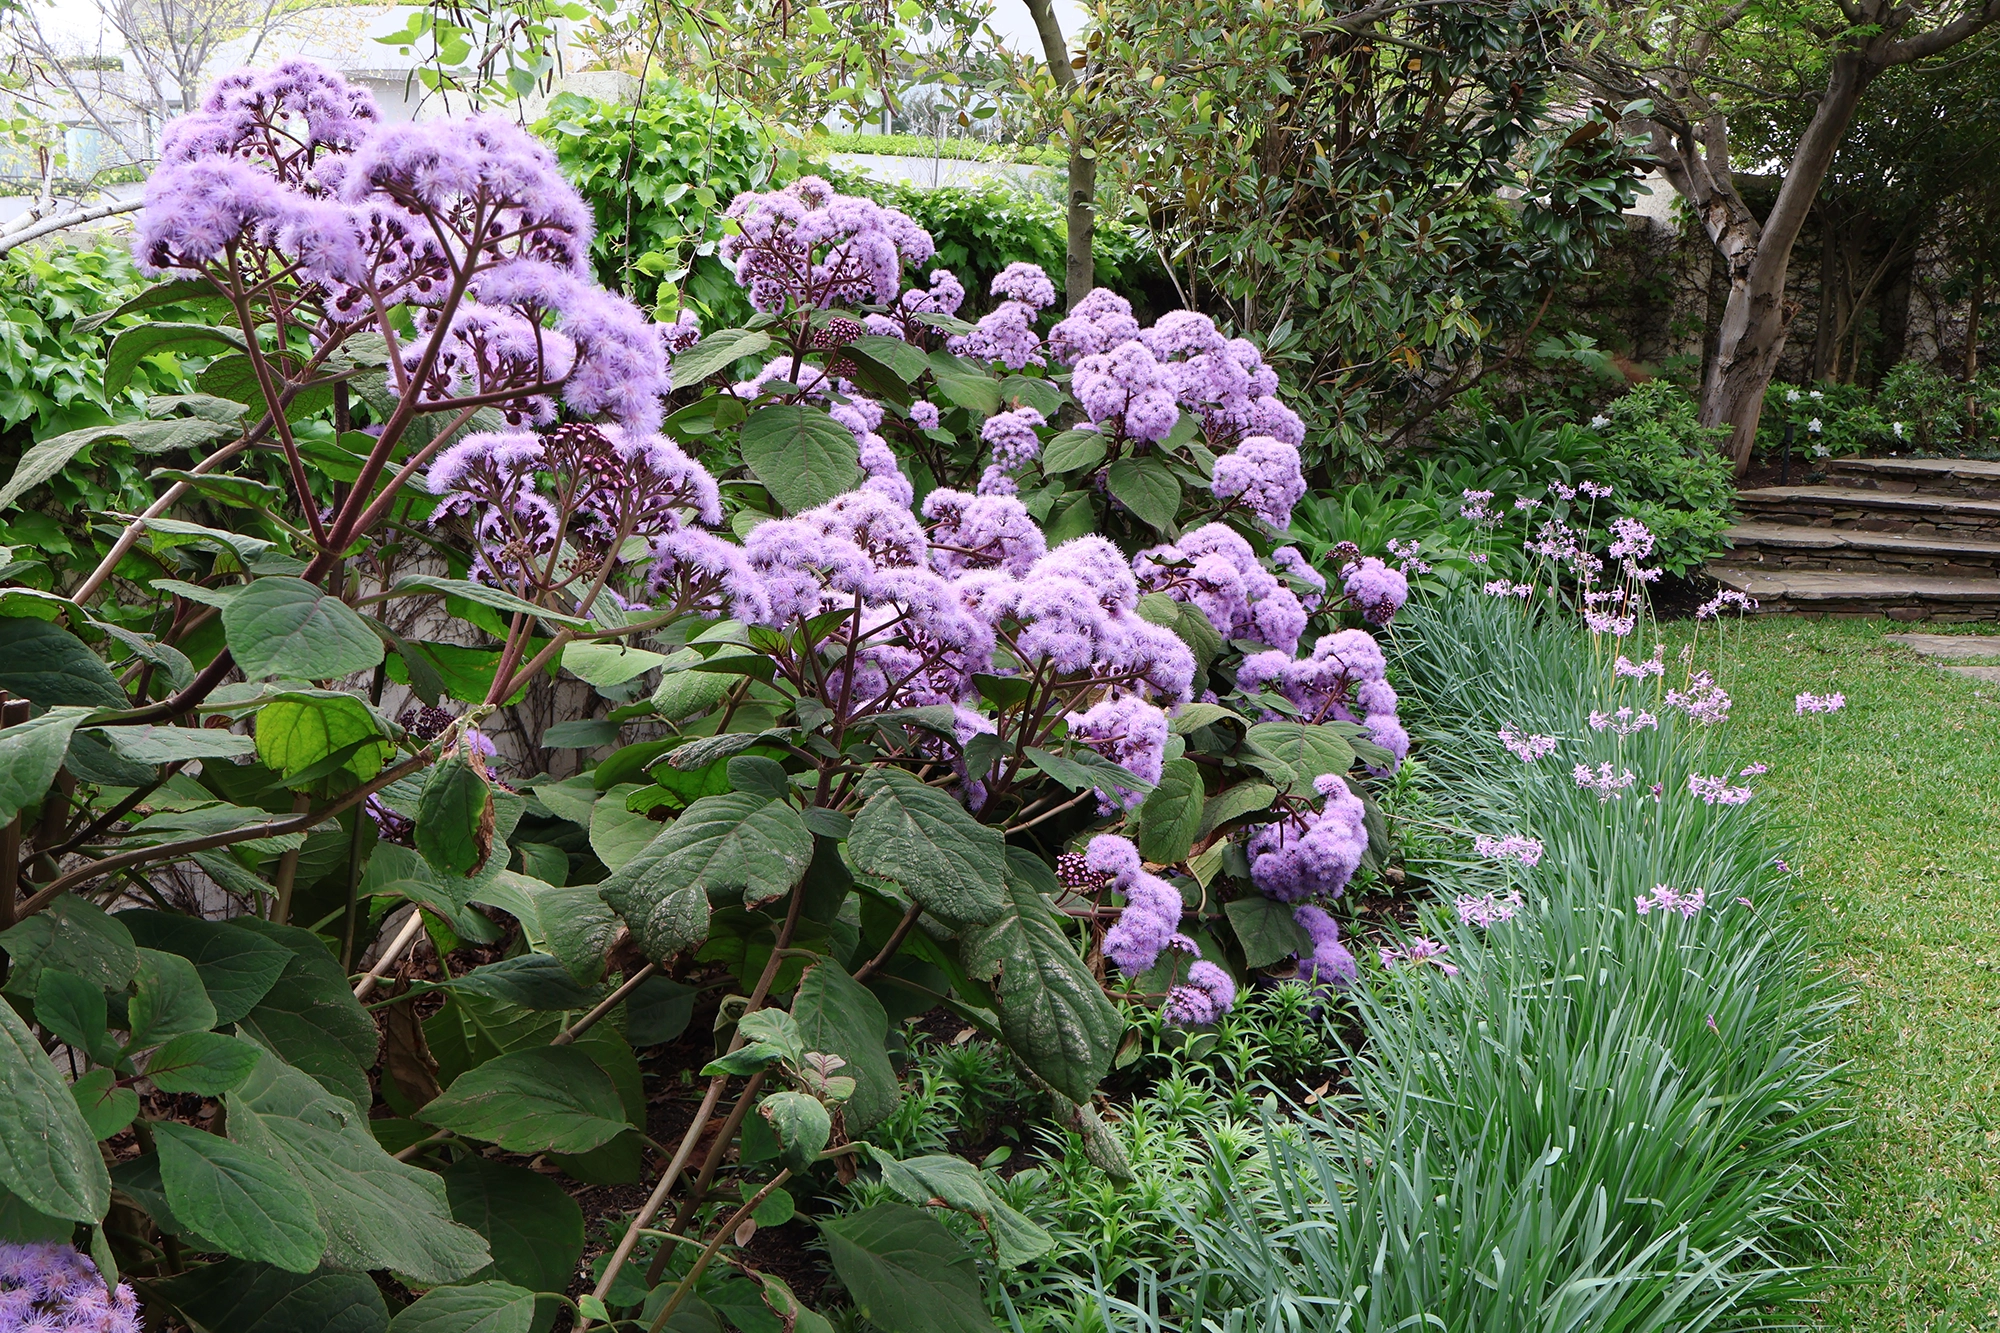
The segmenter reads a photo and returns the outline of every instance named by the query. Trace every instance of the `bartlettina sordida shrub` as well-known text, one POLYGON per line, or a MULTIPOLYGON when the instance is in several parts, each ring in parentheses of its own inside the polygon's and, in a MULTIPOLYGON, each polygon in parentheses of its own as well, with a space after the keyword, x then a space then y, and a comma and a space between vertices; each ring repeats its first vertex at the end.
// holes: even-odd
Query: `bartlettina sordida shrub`
POLYGON ((287 1320, 388 1307, 367 1271, 394 1273, 428 1316, 519 1322, 568 1302, 579 1325, 635 1313, 656 1329, 749 1303, 797 1319, 795 1296, 742 1247, 804 1200, 848 1298, 888 1331, 981 1326, 978 1264, 1016 1265, 1050 1243, 965 1162, 940 1153, 900 1160, 868 1136, 901 1101, 894 1022, 942 1009, 995 1046, 1102 1170, 1126 1169, 1093 1100, 1135 1016, 1152 1029, 1212 1024, 1258 979, 1345 987, 1357 972, 1333 913, 1387 848, 1373 792, 1409 750, 1378 639, 1408 596, 1403 576, 1349 547, 1318 568, 1281 536, 1300 494, 1299 427, 1256 348, 1186 311, 1144 327, 1106 290, 1063 315, 1041 270, 1009 266, 977 325, 955 318, 964 292, 908 217, 810 181, 735 201, 723 253, 757 315, 741 329, 652 320, 590 280, 588 214, 535 140, 491 118, 393 126, 332 73, 297 63, 231 78, 167 132, 134 247, 160 285, 131 304, 210 317, 124 328, 106 350, 107 383, 169 349, 202 392, 149 399, 146 419, 39 442, 7 486, 11 503, 112 435, 166 456, 143 514, 104 513, 112 555, 74 587, 0 589, 9 642, 0 744, 7 1120, 40 1128, 32 1142, 0 1135, 8 1226, 132 1275, 140 1299, 204 1328, 285 1304, 287 1320), (660 1140, 637 1052, 681 1038, 702 994, 717 1038, 692 1115, 660 1140), (584 1222, 550 1172, 584 1184, 657 1182, 572 1303, 584 1222), (970 1252, 930 1206, 969 1213, 989 1243, 970 1252), (901 1285, 911 1250, 927 1253, 921 1294, 901 1285), (832 1206, 863 1177, 868 1207, 832 1206))

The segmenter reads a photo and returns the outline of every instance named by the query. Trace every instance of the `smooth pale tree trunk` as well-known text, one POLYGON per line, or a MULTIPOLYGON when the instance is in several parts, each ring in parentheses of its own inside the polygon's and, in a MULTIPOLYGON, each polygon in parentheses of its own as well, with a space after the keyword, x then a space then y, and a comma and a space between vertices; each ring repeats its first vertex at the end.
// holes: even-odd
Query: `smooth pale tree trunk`
MULTIPOLYGON (((1073 137, 1069 156, 1066 219, 1067 238, 1064 287, 1067 306, 1074 307, 1095 285, 1093 248, 1096 157, 1086 154, 1087 145, 1081 141, 1081 130, 1073 137)), ((1057 87, 1067 95, 1078 82, 1067 43, 1050 0, 1024 0, 1036 26, 1050 73, 1057 87)))

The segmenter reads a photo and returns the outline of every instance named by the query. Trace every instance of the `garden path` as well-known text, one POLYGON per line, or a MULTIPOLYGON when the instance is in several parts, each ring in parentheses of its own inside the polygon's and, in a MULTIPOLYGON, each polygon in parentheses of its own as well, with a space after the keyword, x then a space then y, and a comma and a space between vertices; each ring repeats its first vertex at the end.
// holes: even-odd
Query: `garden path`
POLYGON ((1834 1055, 1848 1064, 1855 1128, 1834 1147, 1825 1177, 1834 1195, 1828 1226, 1844 1249, 1856 1286, 1831 1293, 1812 1313, 1815 1327, 1859 1333, 1939 1333, 2000 1328, 2000 683, 1954 674, 1887 637, 1899 625, 1768 616, 1731 629, 1718 661, 1712 629, 1705 631, 1701 655, 1733 693, 1741 752, 1771 766, 1754 784, 1790 837, 1792 862, 1806 879, 1805 923, 1850 991, 1834 1055), (1845 710, 1821 717, 1796 716, 1793 697, 1801 691, 1845 693, 1845 710))

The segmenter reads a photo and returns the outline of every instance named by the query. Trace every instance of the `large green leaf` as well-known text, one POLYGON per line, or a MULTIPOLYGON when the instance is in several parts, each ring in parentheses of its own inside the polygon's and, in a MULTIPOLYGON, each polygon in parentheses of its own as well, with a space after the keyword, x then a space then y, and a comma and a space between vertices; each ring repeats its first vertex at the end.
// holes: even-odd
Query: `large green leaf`
POLYGON ((367 1129, 365 1116, 306 1076, 275 1058, 266 1057, 242 1087, 224 1100, 230 1139, 288 1168, 309 1192, 327 1239, 327 1261, 363 1269, 389 1269, 421 1284, 455 1281, 491 1262, 484 1239, 451 1219, 444 1186, 436 1175, 391 1159, 367 1129))
POLYGON ((1124 1025, 1047 902, 1060 888, 1051 870, 1025 849, 1010 849, 1007 856, 1007 910, 990 924, 967 933, 960 948, 968 973, 990 983, 1003 1032, 1011 1049, 1034 1073, 1075 1102, 1087 1102, 1108 1070, 1124 1025))
POLYGON ((1179 758, 1165 762, 1159 783, 1140 806, 1136 842, 1143 859, 1159 864, 1175 864, 1187 856, 1201 823, 1205 794, 1199 767, 1189 759, 1179 758))
POLYGON ((584 1245, 584 1222, 580 1206, 553 1180, 536 1172, 473 1155, 461 1158, 442 1173, 453 1218, 485 1236, 494 1262, 472 1276, 496 1278, 538 1291, 563 1291, 573 1275, 584 1245))
POLYGON ((777 1092, 765 1096, 756 1107, 779 1146, 779 1162, 797 1174, 808 1171, 826 1147, 831 1134, 831 1119, 824 1105, 815 1098, 800 1092, 777 1092))
POLYGON ((129 1030, 133 1049, 143 1049, 187 1033, 203 1032, 214 1026, 218 1016, 193 962, 179 955, 140 947, 138 961, 133 983, 133 994, 128 1006, 129 1030))
POLYGON ((389 1333, 528 1333, 535 1319, 536 1293, 505 1282, 487 1281, 469 1285, 434 1288, 393 1317, 389 1333))
POLYGON ((867 802, 854 821, 847 843, 848 860, 855 870, 899 885, 934 915, 953 927, 995 921, 1006 908, 1004 842, 997 830, 976 822, 954 798, 900 770, 876 767, 861 779, 867 802))
POLYGON ((151 1283, 148 1293, 176 1311, 196 1333, 386 1333, 390 1318, 380 1290, 367 1274, 323 1267, 309 1274, 294 1274, 278 1267, 227 1259, 151 1283))
POLYGON ((162 1120, 153 1125, 166 1198, 175 1218, 227 1254, 307 1274, 317 1268, 328 1242, 310 1195, 286 1165, 231 1141, 179 1123, 162 1120))
POLYGON ((130 704, 126 694, 100 658, 71 633, 44 620, 13 618, 3 621, 7 651, 0 655, 0 687, 16 698, 27 698, 42 709, 68 705, 92 708, 126 709, 130 704))
POLYGON ((812 965, 800 982, 791 1012, 805 1049, 838 1055, 848 1062, 842 1073, 855 1079, 856 1089, 846 1104, 844 1118, 849 1131, 858 1134, 874 1126, 894 1110, 901 1098, 901 1088, 886 1054, 888 1018, 879 1000, 830 958, 812 965))
POLYGON ((775 404, 752 411, 740 431, 740 451, 744 462, 784 510, 796 514, 824 503, 855 488, 859 478, 858 445, 852 432, 832 419, 824 410, 799 404, 775 404))
POLYGON ((468 877, 479 870, 492 852, 494 833, 494 800, 483 767, 455 753, 430 769, 418 803, 415 832, 415 845, 433 871, 442 876, 468 877))
MULTIPOLYGON (((93 710, 87 707, 60 707, 0 731, 0 825, 10 824, 21 811, 42 800, 57 778, 77 724, 93 710)), ((27 622, 11 620, 2 623, 10 627, 27 622)))
POLYGON ((812 835, 795 808, 755 793, 732 792, 698 799, 644 849, 599 886, 605 900, 626 920, 637 943, 650 959, 662 960, 706 938, 710 899, 740 888, 746 906, 781 896, 798 883, 813 855, 812 835))
POLYGON ((986 1312, 973 1255, 930 1214, 899 1204, 883 1204, 818 1221, 832 1264, 861 1314, 888 1333, 993 1333, 994 1321, 986 1312))
POLYGON ((591 849, 611 872, 617 872, 639 855, 664 830, 664 826, 647 815, 630 808, 626 799, 642 788, 636 783, 619 783, 608 789, 589 811, 588 827, 591 849))
POLYGON ((309 680, 332 679, 374 667, 384 661, 385 645, 356 611, 309 582, 291 577, 268 577, 255 580, 224 608, 221 616, 227 644, 239 667, 252 680, 274 677, 309 680))
POLYGON ((105 360, 104 379, 106 394, 115 398, 127 387, 141 359, 158 352, 171 352, 181 355, 208 356, 239 351, 244 346, 242 334, 236 329, 220 325, 160 321, 142 324, 122 330, 115 338, 105 360))
POLYGON ((605 955, 619 928, 619 919, 600 895, 596 884, 558 887, 512 872, 503 872, 476 894, 474 899, 502 909, 517 917, 532 946, 559 959, 575 980, 588 983, 602 974, 605 955))
POLYGON ((112 1137, 132 1123, 138 1111, 138 1097, 133 1089, 115 1087, 116 1074, 109 1068, 100 1068, 86 1073, 70 1086, 70 1091, 94 1137, 100 1141, 112 1137))
POLYGON ((1073 429, 1058 433, 1044 447, 1040 460, 1042 470, 1050 476, 1095 467, 1107 456, 1105 436, 1101 431, 1073 429))
POLYGON ((422 1119, 432 1124, 521 1153, 555 1152, 582 1153, 602 1145, 628 1129, 625 1108, 611 1076, 582 1050, 566 1046, 530 1048, 508 1052, 458 1077, 444 1094, 423 1108, 422 1119))
POLYGON ((266 701, 256 713, 256 741, 259 760, 287 781, 310 782, 309 772, 338 754, 349 754, 340 769, 360 782, 373 778, 393 751, 386 728, 361 699, 328 691, 286 691, 266 701))
POLYGON ((1106 473, 1107 484, 1111 494, 1136 516, 1162 533, 1170 532, 1180 506, 1181 490, 1179 482, 1164 464, 1153 458, 1126 458, 1113 463, 1106 473))
POLYGON ((607 688, 622 684, 658 667, 667 660, 665 655, 617 643, 580 641, 568 645, 563 651, 561 661, 563 668, 590 684, 607 688))
POLYGON ((39 1214, 94 1223, 110 1204, 110 1181, 94 1136, 77 1103, 38 1042, 11 1005, 0 1003, 0 1184, 39 1214))
POLYGON ((158 1048, 147 1063, 146 1075, 161 1091, 218 1097, 244 1084, 264 1054, 255 1044, 215 1032, 193 1032, 174 1038, 158 1048))
POLYGON ((284 946, 293 955, 281 976, 259 1003, 238 1023, 241 1031, 317 1081, 325 1089, 348 1100, 356 1110, 366 1109, 372 1099, 366 1069, 374 1063, 379 1037, 375 1022, 354 998, 348 979, 317 936, 303 929, 268 923, 253 917, 238 917, 234 923, 284 946))
POLYGON ((65 895, 55 900, 43 911, 0 934, 0 947, 6 950, 10 964, 5 989, 10 993, 30 997, 35 996, 42 968, 55 967, 108 991, 123 991, 138 967, 138 954, 130 933, 121 922, 87 900, 65 895))
POLYGON ((1291 767, 1299 777, 1290 794, 1304 796, 1311 792, 1313 780, 1321 775, 1346 773, 1355 761, 1354 750, 1338 732, 1327 726, 1291 721, 1276 721, 1254 724, 1247 733, 1248 744, 1291 767))
POLYGON ((885 1185, 906 1202, 922 1206, 934 1198, 977 1219, 985 1229, 1000 1263, 1011 1268, 1034 1259, 1053 1247, 1053 1239, 1046 1231, 1004 1202, 978 1166, 962 1157, 940 1154, 899 1161, 877 1148, 871 1153, 885 1185))
POLYGON ((1312 947, 1311 938, 1295 921, 1292 907, 1261 896, 1239 898, 1226 904, 1225 911, 1244 953, 1246 965, 1253 968, 1268 966, 1294 954, 1310 953, 1312 947))
POLYGON ((45 967, 40 976, 34 1001, 34 1018, 45 1030, 94 1060, 108 1066, 117 1060, 119 1047, 109 1040, 107 1028, 109 1011, 104 989, 58 967, 45 967))
POLYGON ((145 909, 129 909, 116 917, 140 946, 183 956, 195 965, 209 999, 215 1007, 217 1024, 234 1023, 250 1013, 279 979, 293 959, 292 951, 283 943, 240 925, 145 909))
POLYGON ((864 335, 847 345, 880 363, 896 374, 906 385, 915 383, 930 367, 930 363, 923 351, 900 338, 877 335, 864 335))
POLYGON ((672 382, 680 388, 691 388, 713 374, 728 370, 743 358, 761 355, 771 344, 770 335, 760 330, 727 328, 708 333, 696 344, 672 359, 672 382))
POLYGON ((214 728, 143 725, 103 728, 103 734, 119 756, 131 762, 154 764, 210 759, 233 759, 253 753, 255 746, 252 737, 214 728))
POLYGON ((1246 782, 1224 789, 1205 801, 1196 837, 1205 837, 1225 824, 1249 814, 1270 809, 1277 795, 1277 787, 1261 782, 1246 782))

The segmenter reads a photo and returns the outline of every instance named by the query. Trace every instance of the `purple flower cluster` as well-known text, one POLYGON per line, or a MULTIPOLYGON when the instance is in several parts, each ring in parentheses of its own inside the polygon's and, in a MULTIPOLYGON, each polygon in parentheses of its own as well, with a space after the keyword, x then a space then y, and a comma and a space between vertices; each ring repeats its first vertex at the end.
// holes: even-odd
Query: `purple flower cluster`
MULTIPOLYGON (((1070 739, 1123 767, 1149 784, 1157 784, 1161 775, 1170 727, 1168 717, 1159 707, 1133 694, 1108 697, 1085 711, 1066 714, 1070 739)), ((1143 799, 1143 792, 1117 787, 1110 790, 1098 789, 1100 814, 1108 814, 1114 809, 1134 809, 1143 799)))
POLYGON ((1013 371, 1045 363, 1042 340, 1034 326, 1040 311, 1055 301, 1054 285, 1038 265, 1015 261, 995 277, 990 289, 993 295, 1007 297, 981 319, 970 333, 949 339, 946 346, 954 353, 1000 363, 1013 371))
POLYGON ((519 128, 493 115, 419 124, 384 124, 368 95, 317 65, 294 59, 270 71, 237 73, 218 83, 201 108, 170 124, 135 230, 135 258, 149 274, 177 270, 206 275, 228 290, 259 291, 289 283, 291 315, 308 323, 315 342, 369 327, 389 340, 399 387, 412 375, 429 404, 474 397, 499 404, 514 424, 552 421, 556 391, 576 414, 608 416, 641 433, 655 429, 670 382, 663 329, 589 279, 592 215, 543 145, 519 128), (408 309, 418 337, 403 345, 388 312, 408 309))
POLYGON ((1587 764, 1576 764, 1573 770, 1573 778, 1579 788, 1596 792, 1600 801, 1621 800, 1624 791, 1636 784, 1636 775, 1629 770, 1615 771, 1612 763, 1604 762, 1594 772, 1587 764))
POLYGON ((1457 897, 1454 904, 1461 922, 1487 928, 1513 919, 1525 904, 1520 891, 1513 891, 1503 898, 1490 891, 1483 895, 1462 894, 1457 897))
POLYGON ((739 194, 724 213, 738 229, 720 242, 718 253, 748 293, 754 308, 767 312, 861 304, 889 305, 897 300, 904 266, 922 264, 936 252, 931 236, 905 214, 863 198, 839 194, 821 177, 805 177, 776 192, 739 194))
POLYGON ((1047 423, 1042 413, 1030 406, 998 413, 987 420, 981 429, 981 438, 992 450, 991 461, 982 476, 978 489, 981 495, 1012 495, 1019 489, 1012 474, 1040 457, 1041 441, 1035 430, 1047 423))
MULTIPOLYGON (((1269 688, 1291 703, 1304 721, 1321 722, 1331 719, 1363 723, 1374 742, 1390 752, 1398 763, 1409 753, 1409 737, 1397 714, 1398 696, 1386 680, 1386 660, 1377 641, 1364 630, 1347 629, 1319 638, 1309 658, 1294 659, 1291 654, 1275 650, 1247 655, 1237 671, 1237 687, 1254 702, 1259 691, 1269 688)), ((1264 709, 1266 721, 1281 716, 1276 710, 1264 709)))
POLYGON ((1821 696, 1806 692, 1797 695, 1795 701, 1795 714, 1800 715, 1833 713, 1844 708, 1846 701, 1843 693, 1835 692, 1821 696))
POLYGON ((1302 904, 1294 908, 1293 919, 1306 933, 1312 944, 1311 956, 1300 958, 1300 972, 1306 979, 1340 988, 1352 983, 1358 972, 1356 961, 1342 941, 1338 925, 1334 918, 1322 908, 1308 904, 1302 904))
POLYGON ((1110 834, 1094 836, 1085 851, 1086 868, 1108 881, 1108 886, 1126 900, 1118 922, 1106 932, 1102 945, 1104 954, 1128 977, 1135 977, 1151 968, 1161 953, 1171 945, 1199 955, 1192 943, 1179 935, 1178 928, 1185 905, 1179 892, 1170 884, 1144 870, 1137 848, 1127 839, 1110 834))
POLYGON ((1161 441, 1172 431, 1180 413, 1161 366, 1144 344, 1133 338, 1104 352, 1083 357, 1073 368, 1071 392, 1089 421, 1114 435, 1146 443, 1161 441))
POLYGON ((1508 726, 1502 726, 1496 734, 1509 751, 1524 763, 1533 763, 1553 752, 1561 742, 1555 737, 1537 734, 1522 735, 1508 726))
POLYGON ((1719 804, 1728 806, 1743 805, 1753 798, 1753 789, 1743 786, 1731 786, 1727 775, 1706 776, 1698 774, 1690 774, 1688 778, 1688 791, 1710 805, 1719 804))
POLYGON ((723 520, 719 492, 713 477, 669 439, 611 428, 572 423, 540 435, 522 432, 473 434, 438 455, 424 476, 429 491, 443 498, 432 518, 471 516, 479 544, 472 563, 475 576, 508 589, 556 586, 555 554, 566 544, 580 555, 567 574, 596 573, 605 561, 616 562, 627 539, 652 542, 680 531, 689 519, 713 526, 723 520))
POLYGON ((1685 919, 1693 919, 1705 906, 1705 891, 1698 888, 1684 894, 1665 884, 1659 884, 1647 895, 1639 895, 1636 899, 1636 910, 1639 915, 1648 915, 1656 910, 1663 912, 1677 912, 1685 919))
POLYGON ((1544 845, 1539 841, 1521 834, 1510 834, 1500 838, 1478 835, 1474 841, 1474 850, 1480 856, 1498 860, 1516 860, 1524 867, 1531 868, 1538 864, 1544 852, 1544 845))
MULTIPOLYGON (((1298 447, 1269 435, 1254 435, 1243 439, 1234 452, 1217 459, 1211 480, 1211 490, 1218 499, 1241 503, 1263 522, 1280 531, 1290 526, 1292 510, 1306 490, 1298 447)), ((1403 596, 1408 594, 1402 575, 1387 571, 1403 588, 1403 596)))
POLYGON ((1368 842, 1363 804, 1339 775, 1327 774, 1314 779, 1315 789, 1326 799, 1322 808, 1260 826, 1246 845, 1253 884, 1269 898, 1295 904, 1316 896, 1338 897, 1362 861, 1368 842))
POLYGON ((931 560, 938 572, 950 577, 973 569, 997 569, 1016 577, 1023 576, 1047 551, 1045 535, 1022 504, 1012 495, 975 495, 939 488, 924 498, 923 515, 932 520, 931 560))
POLYGON ((1611 713, 1595 710, 1589 714, 1588 724, 1595 731, 1602 732, 1608 730, 1621 737, 1631 735, 1641 730, 1658 728, 1658 718, 1653 714, 1641 711, 1637 712, 1629 706, 1624 706, 1611 713))
POLYGON ((1662 677, 1664 673, 1664 645, 1657 646, 1653 657, 1636 662, 1631 661, 1621 654, 1616 657, 1613 664, 1613 677, 1640 680, 1650 677, 1662 677))
POLYGON ((1211 962, 1195 961, 1190 965, 1185 982, 1172 987, 1163 1006, 1163 1014, 1170 1021, 1183 1026, 1201 1026, 1213 1023, 1232 1007, 1236 996, 1235 983, 1226 970, 1211 962))
MULTIPOLYGON (((1142 587, 1198 607, 1223 638, 1259 641, 1286 655, 1294 653, 1308 620, 1308 609, 1296 593, 1263 566, 1245 538, 1221 523, 1211 523, 1185 534, 1178 542, 1142 551, 1133 562, 1142 587)), ((1272 554, 1271 563, 1308 581, 1319 578, 1295 548, 1285 546, 1272 554)))
POLYGON ((109 1289, 94 1262, 67 1245, 54 1243, 23 1244, 0 1241, 0 1329, 25 1333, 137 1333, 141 1326, 135 1293, 128 1283, 109 1289))
POLYGON ((1407 601, 1409 590, 1406 576, 1375 557, 1365 557, 1348 565, 1342 570, 1344 594, 1368 623, 1379 626, 1388 624, 1407 601))
POLYGON ((1759 604, 1756 599, 1742 592, 1731 589, 1724 589, 1713 598, 1699 606, 1696 613, 1697 619, 1702 620, 1718 618, 1725 609, 1734 606, 1742 615, 1756 610, 1759 604))
POLYGON ((1401 948, 1382 946, 1378 952, 1384 968, 1394 969, 1407 966, 1416 967, 1427 965, 1435 966, 1448 976, 1457 976, 1460 969, 1446 960, 1450 945, 1425 938, 1418 938, 1401 948))
POLYGON ((1695 673, 1685 691, 1668 690, 1664 701, 1668 706, 1681 709, 1694 721, 1707 725, 1714 725, 1727 720, 1732 702, 1731 698, 1708 671, 1695 673))

